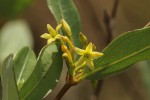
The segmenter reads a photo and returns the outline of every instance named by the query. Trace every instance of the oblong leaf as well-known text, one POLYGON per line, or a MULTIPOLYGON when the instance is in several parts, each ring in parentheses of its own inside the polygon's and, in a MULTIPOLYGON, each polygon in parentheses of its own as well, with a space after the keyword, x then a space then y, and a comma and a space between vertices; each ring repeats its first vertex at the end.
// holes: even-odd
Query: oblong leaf
POLYGON ((2 80, 2 96, 3 100, 19 100, 19 97, 17 87, 15 78, 13 69, 12 64, 12 60, 13 56, 11 55, 7 57, 4 61, 2 67, 1 82, 2 80))
POLYGON ((81 21, 79 15, 75 6, 72 0, 47 0, 49 9, 50 9, 55 18, 58 24, 59 22, 60 24, 60 21, 62 18, 65 19, 71 28, 73 37, 73 41, 75 45, 75 46, 79 47, 80 46, 79 35, 80 31, 81 33, 81 21))
POLYGON ((28 46, 33 47, 33 40, 30 29, 29 29, 28 25, 25 21, 21 20, 16 20, 14 21, 10 21, 4 25, 0 31, 0 57, 1 55, 0 59, 0 63, 3 62, 3 61, 8 55, 12 53, 13 55, 16 52, 20 49, 24 47, 24 46, 28 46))
POLYGON ((88 72, 85 76, 91 77, 89 78, 91 79, 101 79, 105 77, 110 75, 115 74, 124 70, 130 67, 130 65, 134 64, 134 63, 139 61, 146 60, 150 59, 150 27, 146 27, 148 28, 139 29, 134 31, 128 32, 125 33, 114 40, 103 50, 104 55, 103 57, 96 60, 95 61, 95 69, 92 71, 88 72))
POLYGON ((31 48, 27 47, 25 47, 23 48, 15 54, 14 58, 13 59, 14 64, 13 62, 14 69, 15 75, 15 76, 18 87, 18 90, 20 90, 25 82, 26 82, 29 77, 33 71, 35 67, 36 61, 36 57, 34 53, 31 48))
POLYGON ((40 100, 45 96, 48 91, 52 91, 52 90, 55 86, 59 79, 62 68, 62 59, 60 50, 58 50, 56 45, 55 44, 51 44, 46 46, 41 50, 41 51, 38 58, 36 65, 36 66, 33 72, 24 85, 19 92, 21 100, 40 100))

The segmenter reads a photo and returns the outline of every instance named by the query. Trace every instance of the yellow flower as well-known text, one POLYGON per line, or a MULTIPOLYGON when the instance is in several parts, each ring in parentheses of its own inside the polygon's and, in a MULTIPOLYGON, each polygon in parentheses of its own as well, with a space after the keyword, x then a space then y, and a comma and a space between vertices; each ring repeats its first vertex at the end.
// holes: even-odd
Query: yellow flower
POLYGON ((94 52, 93 49, 93 44, 91 43, 89 43, 86 48, 85 50, 77 48, 75 48, 76 52, 80 55, 81 55, 81 56, 77 62, 76 62, 75 66, 79 66, 85 62, 86 62, 86 63, 92 71, 94 68, 93 58, 94 59, 95 59, 99 57, 103 56, 103 53, 98 52, 94 52))
POLYGON ((47 39, 47 44, 49 44, 56 40, 57 38, 58 40, 61 36, 62 35, 58 34, 58 31, 62 25, 63 24, 59 24, 56 28, 57 29, 54 29, 50 26, 52 25, 47 24, 47 28, 49 32, 49 34, 47 33, 42 34, 40 37, 46 39, 47 39))

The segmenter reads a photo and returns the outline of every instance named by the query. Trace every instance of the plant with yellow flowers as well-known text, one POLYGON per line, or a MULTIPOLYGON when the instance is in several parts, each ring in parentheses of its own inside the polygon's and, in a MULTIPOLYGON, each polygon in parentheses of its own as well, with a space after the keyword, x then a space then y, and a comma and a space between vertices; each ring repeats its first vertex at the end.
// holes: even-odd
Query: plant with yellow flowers
POLYGON ((84 73, 85 69, 86 71, 87 65, 90 70, 94 70, 94 65, 93 60, 102 56, 103 56, 103 53, 94 51, 92 50, 95 49, 95 45, 92 43, 90 42, 88 45, 88 41, 86 37, 81 33, 80 34, 79 38, 80 38, 82 45, 82 49, 79 48, 74 46, 72 39, 72 33, 70 27, 67 22, 63 19, 62 19, 60 23, 56 28, 57 29, 52 28, 48 23, 47 28, 49 33, 43 33, 45 34, 41 35, 41 38, 43 38, 47 40, 47 43, 48 45, 52 43, 53 42, 60 44, 61 50, 63 52, 62 56, 64 60, 65 59, 67 66, 69 72, 68 73, 69 80, 66 81, 74 85, 75 84, 79 83, 82 79, 83 80, 84 73), (59 34, 59 29, 62 28, 62 31, 66 34, 64 35, 59 34), (79 56, 81 57, 78 57, 79 56))
MULTIPOLYGON (((41 38, 46 39, 47 43, 41 50, 38 56, 36 58, 34 51, 29 47, 25 47, 21 49, 14 54, 10 54, 3 62, 2 66, 0 70, 2 85, 2 100, 41 100, 51 93, 59 81, 60 76, 62 72, 63 66, 63 59, 67 67, 67 73, 62 75, 66 77, 66 81, 62 89, 58 93, 54 99, 55 100, 60 100, 63 96, 71 87, 76 85, 80 83, 85 80, 90 80, 90 81, 94 87, 98 88, 98 80, 101 80, 108 76, 112 76, 121 72, 128 68, 133 64, 140 61, 145 60, 150 60, 150 29, 149 24, 143 28, 136 30, 128 32, 123 33, 122 35, 111 41, 109 40, 110 43, 101 51, 103 52, 97 52, 94 43, 88 41, 87 37, 82 33, 81 22, 79 15, 76 9, 72 0, 48 0, 48 6, 50 10, 54 16, 56 20, 58 25, 54 28, 49 24, 47 24, 47 28, 48 32, 41 35, 41 38)), ((106 28, 111 30, 110 24, 110 20, 105 19, 106 28)), ((113 16, 104 15, 108 18, 110 18, 113 16)), ((106 37, 100 37, 101 40, 106 37)), ((93 35, 95 33, 88 33, 93 35)))

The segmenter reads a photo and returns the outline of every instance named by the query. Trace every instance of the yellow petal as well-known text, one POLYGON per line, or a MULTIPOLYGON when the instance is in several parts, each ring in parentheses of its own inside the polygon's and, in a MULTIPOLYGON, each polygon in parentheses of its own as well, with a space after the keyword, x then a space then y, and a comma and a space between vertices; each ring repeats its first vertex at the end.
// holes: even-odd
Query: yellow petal
POLYGON ((47 24, 47 28, 52 37, 54 37, 56 35, 56 31, 54 30, 50 24, 47 24))
POLYGON ((57 35, 58 34, 58 30, 61 28, 62 24, 58 24, 60 25, 57 25, 56 30, 57 35))
POLYGON ((47 40, 47 44, 50 44, 54 41, 56 40, 53 38, 52 38, 47 40))
POLYGON ((86 48, 87 53, 88 52, 92 52, 92 50, 93 46, 91 42, 90 42, 86 48))
POLYGON ((91 58, 93 59, 97 59, 99 57, 103 56, 105 54, 98 52, 91 52, 91 58))
POLYGON ((54 37, 57 39, 61 39, 61 35, 59 34, 58 34, 54 37))
POLYGON ((84 56, 81 56, 77 62, 76 61, 75 66, 78 66, 84 63, 85 61, 84 56))
POLYGON ((75 51, 80 55, 84 55, 85 51, 85 50, 77 48, 78 47, 75 47, 75 51))
POLYGON ((50 39, 51 37, 51 35, 47 33, 42 34, 40 37, 46 39, 50 39))
POLYGON ((86 62, 89 68, 92 70, 94 69, 94 64, 92 60, 93 59, 87 59, 86 62))

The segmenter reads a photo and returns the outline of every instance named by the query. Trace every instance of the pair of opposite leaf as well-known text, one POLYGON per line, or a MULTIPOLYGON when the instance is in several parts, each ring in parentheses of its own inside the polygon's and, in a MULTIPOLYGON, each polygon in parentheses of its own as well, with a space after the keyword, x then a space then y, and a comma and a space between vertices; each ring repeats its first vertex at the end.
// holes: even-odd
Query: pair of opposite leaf
MULTIPOLYGON (((93 51, 93 44, 90 42, 87 46, 87 39, 81 32, 80 37, 81 35, 80 40, 83 45, 83 47, 86 49, 82 49, 75 47, 75 51, 81 56, 76 62, 75 60, 75 67, 81 66, 84 63, 86 63, 92 71, 94 68, 93 58, 94 59, 98 58, 104 55, 102 54, 104 53, 98 52, 93 51)), ((50 44, 58 39, 67 38, 68 38, 69 42, 72 45, 73 44, 71 38, 72 40, 72 35, 71 30, 67 22, 63 19, 62 19, 60 23, 56 28, 57 29, 53 29, 49 24, 47 24, 47 28, 49 32, 50 33, 46 33, 42 35, 41 34, 41 38, 47 39, 47 44, 50 44), (62 30, 66 33, 66 36, 63 36, 59 34, 59 30, 62 26, 62 30)), ((70 53, 68 53, 69 55, 70 57, 70 53)), ((73 46, 74 48, 74 45, 73 46)))

